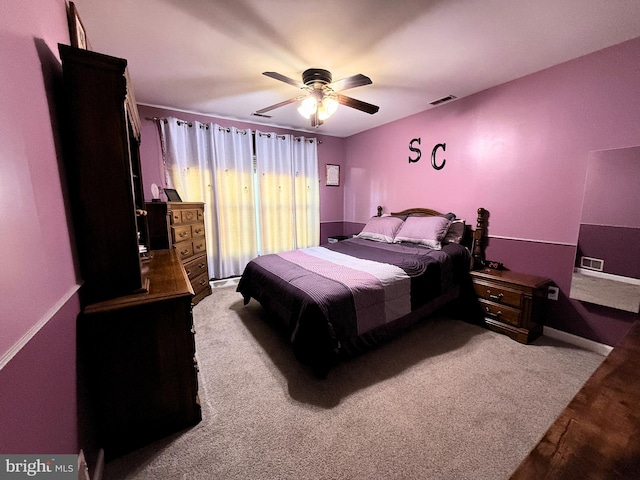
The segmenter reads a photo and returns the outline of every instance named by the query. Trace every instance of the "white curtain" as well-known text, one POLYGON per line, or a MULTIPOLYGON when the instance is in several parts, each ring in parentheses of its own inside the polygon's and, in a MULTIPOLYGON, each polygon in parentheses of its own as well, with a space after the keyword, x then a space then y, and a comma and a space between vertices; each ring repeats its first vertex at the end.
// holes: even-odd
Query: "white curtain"
POLYGON ((215 278, 225 278, 242 274, 247 263, 258 255, 254 182, 253 177, 253 152, 251 130, 240 130, 234 127, 228 128, 213 125, 214 152, 213 157, 213 202, 210 209, 213 214, 213 222, 211 236, 207 233, 207 244, 214 245, 213 256, 208 263, 214 267, 210 270, 215 278))
POLYGON ((167 187, 177 189, 183 201, 204 202, 208 204, 211 200, 211 168, 210 161, 212 154, 212 134, 210 126, 197 122, 187 122, 174 118, 167 118, 165 122, 159 121, 165 166, 165 179, 167 187))
POLYGON ((255 171, 253 135, 251 131, 194 122, 185 122, 176 118, 168 118, 158 122, 163 152, 166 185, 177 190, 183 201, 205 202, 205 223, 209 271, 213 278, 224 278, 241 275, 247 263, 258 255, 319 245, 319 177, 317 155, 317 143, 314 139, 294 138, 290 135, 255 132, 255 171))
POLYGON ((318 245, 320 236, 319 201, 319 177, 317 155, 317 144, 315 140, 257 131, 255 140, 256 150, 256 163, 259 187, 258 192, 258 201, 260 210, 259 223, 260 254, 265 254, 318 245))
POLYGON ((260 210, 259 222, 260 254, 266 254, 295 249, 296 245, 295 224, 295 198, 293 177, 294 173, 290 135, 278 135, 256 131, 256 163, 259 189, 258 194, 258 203, 260 210))
POLYGON ((216 124, 203 124, 199 122, 186 122, 173 118, 167 118, 165 122, 159 122, 163 150, 167 186, 177 190, 183 201, 205 202, 205 230, 207 241, 207 256, 209 271, 213 278, 225 278, 241 274, 249 260, 257 256, 256 219, 254 204, 253 155, 251 131, 220 127, 216 124))
POLYGON ((293 165, 295 181, 294 190, 296 211, 295 215, 296 223, 296 248, 303 248, 318 245, 320 240, 320 204, 319 193, 320 183, 317 154, 317 141, 313 139, 307 139, 303 137, 296 137, 293 143, 293 165))

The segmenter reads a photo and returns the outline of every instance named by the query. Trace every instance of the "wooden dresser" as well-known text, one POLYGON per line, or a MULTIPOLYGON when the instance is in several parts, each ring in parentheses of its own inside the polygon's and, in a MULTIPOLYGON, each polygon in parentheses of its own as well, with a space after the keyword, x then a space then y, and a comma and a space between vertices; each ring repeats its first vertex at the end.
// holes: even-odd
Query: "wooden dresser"
POLYGON ((64 167, 72 209, 74 237, 78 253, 78 264, 83 282, 80 292, 82 310, 78 318, 78 400, 80 413, 79 434, 96 448, 104 448, 108 460, 194 424, 201 420, 195 360, 195 346, 191 307, 193 288, 176 253, 171 250, 148 253, 148 233, 139 150, 140 137, 138 113, 127 75, 127 60, 60 44, 65 93, 61 110, 65 114, 64 167))
POLYGON ((193 301, 194 305, 211 293, 210 279, 208 271, 206 252, 206 242, 204 224, 204 204, 195 202, 148 202, 146 206, 151 250, 174 248, 184 266, 194 291, 193 301))
POLYGON ((201 409, 199 404, 194 332, 191 307, 192 289, 174 250, 152 251, 151 259, 145 263, 144 272, 149 281, 148 291, 87 305, 81 314, 78 331, 83 380, 89 384, 95 400, 94 408, 100 444, 109 460, 199 422, 201 418, 201 409))
POLYGON ((472 271, 471 275, 474 287, 482 313, 484 325, 490 329, 507 335, 521 343, 528 343, 542 334, 544 309, 547 296, 547 288, 552 282, 547 278, 504 270, 483 269, 472 271))

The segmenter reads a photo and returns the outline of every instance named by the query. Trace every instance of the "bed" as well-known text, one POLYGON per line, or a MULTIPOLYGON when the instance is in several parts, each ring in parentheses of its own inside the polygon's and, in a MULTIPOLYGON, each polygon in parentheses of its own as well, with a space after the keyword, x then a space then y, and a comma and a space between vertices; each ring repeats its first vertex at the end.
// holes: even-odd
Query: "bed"
POLYGON ((378 207, 378 214, 370 219, 360 233, 352 238, 326 245, 260 256, 248 263, 236 289, 243 297, 245 305, 253 298, 272 314, 291 341, 296 357, 302 362, 311 366, 317 375, 324 376, 340 358, 356 355, 395 335, 442 307, 461 300, 465 285, 470 285, 469 270, 484 262, 484 251, 488 213, 484 208, 479 208, 475 231, 464 220, 426 208, 412 208, 384 216, 378 207))

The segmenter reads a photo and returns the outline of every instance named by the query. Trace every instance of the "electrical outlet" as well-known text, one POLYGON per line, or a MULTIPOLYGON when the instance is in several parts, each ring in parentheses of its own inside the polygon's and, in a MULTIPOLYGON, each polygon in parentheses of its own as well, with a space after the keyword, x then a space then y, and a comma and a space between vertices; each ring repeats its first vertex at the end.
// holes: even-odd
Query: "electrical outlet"
POLYGON ((549 286, 548 289, 547 294, 547 298, 551 300, 558 301, 559 289, 557 286, 549 286))

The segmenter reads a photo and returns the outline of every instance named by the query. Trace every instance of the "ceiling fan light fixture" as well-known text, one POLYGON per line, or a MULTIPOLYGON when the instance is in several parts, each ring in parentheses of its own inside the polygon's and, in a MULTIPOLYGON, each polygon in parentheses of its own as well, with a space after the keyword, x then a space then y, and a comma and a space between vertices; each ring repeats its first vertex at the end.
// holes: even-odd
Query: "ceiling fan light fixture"
POLYGON ((319 127, 323 122, 334 114, 340 104, 370 114, 378 113, 379 107, 344 95, 338 92, 348 89, 371 84, 371 79, 365 75, 359 74, 344 78, 333 83, 331 73, 325 69, 306 69, 302 75, 303 83, 276 72, 263 72, 263 75, 299 88, 305 93, 301 96, 292 97, 284 101, 256 111, 255 114, 262 115, 272 110, 292 103, 299 102, 298 112, 306 119, 311 119, 311 127, 319 127))
POLYGON ((316 112, 317 106, 317 102, 314 96, 311 95, 302 100, 300 107, 296 110, 306 119, 310 119, 312 115, 316 112))
POLYGON ((318 108, 318 118, 323 121, 327 119, 333 115, 336 111, 339 104, 337 99, 334 95, 330 95, 324 97, 318 108))

